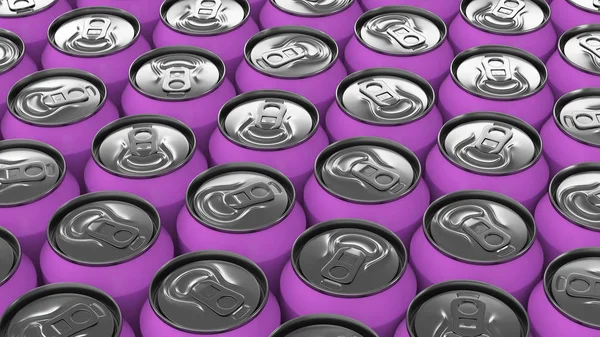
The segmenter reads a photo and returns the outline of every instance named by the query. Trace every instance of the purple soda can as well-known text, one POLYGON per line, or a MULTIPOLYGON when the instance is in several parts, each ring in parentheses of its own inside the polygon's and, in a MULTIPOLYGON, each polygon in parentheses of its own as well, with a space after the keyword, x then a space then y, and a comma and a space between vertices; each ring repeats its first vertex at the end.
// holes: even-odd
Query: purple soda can
POLYGON ((32 140, 15 139, 0 141, 0 225, 13 233, 17 238, 24 254, 28 256, 37 267, 41 248, 46 239, 46 228, 53 214, 57 209, 68 201, 80 195, 80 188, 72 174, 68 172, 64 158, 59 151, 47 144, 32 140))
POLYGON ((539 283, 533 291, 529 300, 528 309, 533 337, 560 337, 564 336, 593 337, 600 335, 600 309, 597 304, 600 295, 598 270, 600 270, 600 248, 596 247, 592 248, 581 248, 564 253, 550 263, 545 273, 543 281, 539 283))
POLYGON ((320 114, 320 122, 324 123, 324 114, 335 98, 335 87, 347 74, 346 70, 338 56, 338 47, 335 41, 323 32, 312 28, 297 26, 282 26, 264 30, 252 37, 245 45, 245 62, 241 63, 236 74, 236 83, 240 92, 244 92, 268 89, 278 89, 294 92, 306 98, 314 104, 320 114))
POLYGON ((134 195, 121 192, 98 192, 83 195, 72 200, 56 211, 48 226, 48 239, 41 251, 40 268, 45 283, 74 282, 91 285, 108 293, 118 304, 126 321, 131 324, 135 331, 139 331, 138 322, 142 305, 147 299, 149 285, 155 273, 166 263, 174 257, 173 243, 167 232, 161 229, 159 215, 155 208, 148 202, 134 195))
POLYGON ((411 243, 410 260, 418 279, 419 291, 434 284, 452 280, 474 280, 484 282, 504 289, 525 305, 531 291, 541 278, 544 258, 541 245, 535 238, 536 230, 534 219, 527 209, 514 200, 499 194, 485 191, 469 190, 451 193, 433 202, 425 213, 422 227, 414 235, 411 243))
POLYGON ((17 82, 8 95, 8 110, 1 122, 0 129, 5 139, 24 138, 33 139, 44 142, 58 149, 64 157, 70 172, 82 184, 84 168, 91 156, 91 145, 94 135, 105 125, 119 117, 119 112, 106 95, 106 87, 98 77, 84 71, 73 69, 59 69, 55 68, 34 73, 17 82))
POLYGON ((326 125, 332 141, 337 141, 348 138, 363 136, 374 136, 389 139, 404 145, 416 155, 423 164, 429 151, 435 143, 436 136, 443 123, 440 112, 434 104, 436 99, 434 91, 430 84, 418 75, 398 69, 388 68, 372 68, 356 72, 346 77, 338 86, 336 92, 336 102, 328 109, 326 117, 326 125))
POLYGON ((363 14, 356 22, 354 27, 355 35, 348 43, 345 50, 345 63, 349 72, 353 72, 369 68, 387 67, 403 69, 414 73, 422 77, 431 84, 436 92, 443 79, 447 76, 449 67, 454 55, 452 48, 446 38, 447 30, 445 23, 436 15, 419 7, 405 6, 386 6, 371 10, 363 14))
POLYGON ((185 203, 186 190, 190 182, 201 172, 207 169, 206 159, 196 148, 196 142, 192 130, 180 121, 170 117, 155 115, 136 115, 122 118, 107 125, 98 132, 92 143, 92 157, 84 170, 84 180, 88 192, 107 191, 121 191, 138 195, 152 204, 160 213, 161 226, 167 230, 173 239, 175 236, 175 224, 177 215, 185 203))
POLYGON ((115 301, 110 296, 98 289, 87 285, 72 283, 57 283, 37 288, 23 295, 8 308, 0 320, 0 336, 4 337, 21 336, 54 336, 119 337, 135 337, 131 327, 122 317, 120 309, 115 301))
POLYGON ((552 15, 551 20, 558 34, 562 34, 573 27, 599 22, 600 18, 600 0, 557 0, 551 3, 552 15))
POLYGON ((383 6, 400 5, 419 7, 431 12, 438 16, 444 21, 446 25, 449 25, 455 17, 459 11, 460 4, 460 0, 430 0, 426 1, 422 0, 361 0, 362 7, 367 11, 383 6))
POLYGON ((157 114, 166 115, 178 119, 190 127, 194 132, 199 150, 208 156, 208 145, 210 136, 217 126, 217 117, 220 109, 227 101, 237 95, 234 86, 226 77, 226 69, 222 60, 213 53, 201 48, 184 46, 175 46, 155 49, 139 57, 132 65, 129 71, 129 85, 125 88, 121 101, 124 116, 143 114, 157 114))
POLYGON ((382 226, 368 221, 353 219, 337 219, 313 226, 300 236, 293 246, 291 260, 285 267, 281 276, 281 303, 282 313, 285 320, 311 314, 328 313, 346 316, 361 321, 372 329, 381 337, 391 337, 400 322, 404 318, 409 304, 416 293, 417 287, 415 275, 407 260, 407 252, 403 244, 396 235, 382 226))
POLYGON ((48 38, 49 42, 42 55, 42 64, 45 69, 52 68, 75 68, 89 72, 99 77, 106 84, 108 96, 116 106, 120 106, 121 95, 128 81, 128 71, 131 64, 138 56, 150 50, 150 45, 140 34, 140 23, 133 15, 120 9, 107 7, 87 7, 71 11, 55 19, 48 29, 48 38))
POLYGON ((170 261, 156 274, 150 286, 150 296, 142 310, 140 322, 143 337, 194 337, 201 336, 224 337, 268 336, 282 322, 278 302, 269 291, 267 278, 260 268, 249 259, 233 253, 221 251, 199 251, 182 255, 170 261))
POLYGON ((417 295, 408 308, 407 319, 401 323, 393 337, 430 337, 434 336, 457 337, 477 336, 516 337, 531 337, 530 330, 530 322, 525 309, 515 298, 500 288, 481 282, 460 280, 444 282, 430 287, 417 295))
POLYGON ((153 41, 156 48, 178 45, 189 45, 207 49, 220 57, 225 64, 228 78, 233 82, 236 70, 243 58, 244 50, 244 45, 259 29, 254 19, 250 17, 250 6, 247 0, 165 0, 161 7, 160 12, 162 21, 157 26, 153 34, 153 41))
POLYGON ((327 135, 319 125, 319 113, 313 104, 306 99, 294 93, 276 90, 261 90, 248 92, 240 95, 226 103, 219 113, 218 128, 210 138, 210 162, 216 165, 239 161, 256 162, 272 167, 280 171, 292 181, 298 200, 302 200, 305 183, 312 173, 314 162, 321 151, 330 144, 327 135))
POLYGON ((31 290, 37 287, 37 276, 35 267, 29 258, 21 252, 21 248, 16 237, 11 232, 0 226, 0 312, 4 312, 9 305, 22 295, 31 290))
POLYGON ((371 328, 358 321, 344 316, 328 314, 315 314, 296 318, 285 323, 275 330, 269 337, 312 337, 316 336, 329 337, 335 337, 346 336, 355 337, 359 336, 364 337, 379 337, 371 328))
POLYGON ((438 138, 438 146, 433 148, 427 157, 425 177, 433 198, 437 199, 444 195, 461 190, 487 190, 502 194, 516 200, 532 212, 540 199, 546 191, 549 178, 549 168, 542 154, 542 144, 540 136, 534 128, 521 120, 505 114, 490 112, 474 112, 453 118, 441 128, 438 138))
POLYGON ((457 55, 451 64, 450 75, 443 81, 439 91, 439 107, 445 120, 449 120, 455 117, 469 112, 480 111, 499 111, 519 118, 539 130, 552 113, 554 99, 551 88, 547 84, 548 71, 542 61, 530 53, 512 47, 496 45, 485 45, 466 50, 457 55))

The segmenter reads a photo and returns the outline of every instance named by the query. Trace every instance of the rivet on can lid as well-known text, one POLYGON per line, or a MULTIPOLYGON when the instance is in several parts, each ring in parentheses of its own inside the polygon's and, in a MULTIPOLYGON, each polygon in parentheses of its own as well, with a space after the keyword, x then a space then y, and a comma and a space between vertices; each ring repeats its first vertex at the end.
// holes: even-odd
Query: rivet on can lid
POLYGON ((60 0, 5 0, 0 2, 0 17, 20 17, 32 15, 36 14, 43 11, 52 6, 60 0))
POLYGON ((594 75, 600 75, 600 24, 589 24, 575 27, 567 30, 559 39, 558 49, 564 59, 573 66, 579 69, 594 75))
POLYGON ((266 277, 257 265, 240 255, 221 251, 199 251, 182 255, 170 261, 157 272, 150 286, 150 303, 155 313, 168 324, 176 328, 187 332, 205 334, 220 333, 237 329, 249 322, 261 312, 267 302, 268 288, 266 277))
POLYGON ((600 88, 582 88, 566 94, 557 101, 554 108, 554 119, 558 127, 567 135, 579 142, 596 147, 600 147, 600 88))
POLYGON ((273 5, 283 11, 294 15, 311 17, 326 16, 333 15, 346 9, 352 5, 355 0, 270 0, 273 5))
POLYGON ((12 32, 4 29, 0 29, 0 74, 7 72, 13 68, 18 65, 25 54, 24 50, 25 48, 23 40, 19 36, 12 32))
POLYGON ((196 35, 211 35, 224 34, 237 28, 243 24, 247 19, 249 15, 250 7, 246 0, 165 0, 161 6, 160 12, 163 23, 168 27, 185 34, 196 35))
POLYGON ((596 14, 600 14, 600 0, 566 0, 570 3, 576 6, 577 7, 589 12, 596 14))
POLYGON ((515 35, 526 34, 537 30, 544 26, 550 20, 550 8, 548 4, 545 0, 462 0, 460 7, 461 13, 464 19, 472 25, 483 30, 498 34, 515 35))
POLYGON ((3 227, 0 227, 0 289, 5 282, 8 281, 18 268, 21 258, 21 249, 18 240, 13 234, 3 227))
POLYGON ((378 337, 376 333, 362 323, 353 319, 344 316, 328 314, 313 314, 315 315, 302 316, 291 320, 285 323, 275 330, 269 337, 360 337, 378 337))

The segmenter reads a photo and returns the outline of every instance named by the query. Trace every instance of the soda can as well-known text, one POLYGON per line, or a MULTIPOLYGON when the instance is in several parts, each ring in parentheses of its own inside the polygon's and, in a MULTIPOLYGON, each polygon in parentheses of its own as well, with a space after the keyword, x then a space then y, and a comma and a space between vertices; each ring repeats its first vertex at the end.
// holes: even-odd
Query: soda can
POLYGON ((328 109, 326 117, 326 124, 331 140, 336 141, 359 136, 373 136, 389 139, 404 145, 416 155, 420 162, 424 163, 427 154, 434 144, 437 134, 443 123, 441 114, 435 105, 436 95, 430 84, 421 77, 413 73, 393 68, 371 68, 356 72, 346 77, 338 86, 336 90, 336 102, 328 109))
POLYGON ((218 165, 237 161, 256 162, 272 167, 280 171, 290 179, 294 186, 298 200, 302 200, 304 185, 312 173, 315 160, 321 151, 330 144, 327 135, 319 125, 319 115, 317 110, 311 102, 301 96, 290 92, 275 90, 248 91, 236 97, 225 104, 219 113, 218 128, 212 135, 209 143, 211 163, 218 165), (295 165, 289 165, 292 161, 295 165))
MULTIPOLYGON (((244 45, 259 29, 254 19, 250 18, 250 5, 247 0, 165 0, 160 9, 161 19, 153 34, 154 45, 158 48, 167 46, 188 45, 207 49, 220 57, 225 64, 228 78, 233 82, 236 70, 243 58, 244 50, 244 45)), ((259 0, 261 7, 265 0, 259 0)))
POLYGON ((429 287, 418 295, 411 303, 409 307, 406 320, 401 323, 393 337, 420 337, 443 336, 453 337, 464 336, 491 336, 502 337, 531 336, 530 329, 530 322, 524 307, 512 296, 499 288, 485 283, 473 281, 449 281, 429 287))
POLYGON ((143 303, 147 300, 149 285, 155 273, 166 263, 174 257, 173 243, 166 231, 162 229, 158 213, 152 205, 141 198, 131 194, 120 192, 98 192, 83 195, 72 200, 57 210, 48 225, 47 240, 42 249, 40 260, 40 269, 45 283, 74 282, 93 286, 106 292, 117 302, 125 320, 133 326, 134 330, 139 330, 138 323, 140 313, 143 303), (127 280, 123 282, 115 282, 115 280, 127 280))
POLYGON ((461 190, 486 190, 502 194, 516 200, 532 212, 536 205, 547 189, 549 178, 549 168, 542 154, 542 144, 540 136, 534 128, 521 120, 505 114, 490 112, 475 112, 455 117, 443 125, 438 137, 438 146, 433 148, 427 157, 425 177, 433 198, 437 199, 444 195, 461 190))
POLYGON ((10 231, 18 239, 22 251, 38 266, 40 250, 46 238, 46 228, 54 212, 66 202, 80 195, 80 189, 78 183, 72 174, 68 172, 64 158, 59 151, 49 145, 38 141, 21 139, 0 141, 0 226, 10 231))
POLYGON ((557 34, 550 22, 550 7, 545 0, 462 0, 460 6, 460 15, 453 21, 449 28, 449 40, 457 53, 475 47, 485 45, 505 45, 521 49, 528 52, 545 61, 549 58, 556 49, 557 34))
POLYGON ((236 83, 240 92, 269 89, 278 89, 296 93, 306 98, 313 103, 319 112, 321 123, 324 123, 324 114, 335 98, 335 87, 347 74, 346 70, 338 56, 339 49, 335 41, 323 32, 312 28, 297 26, 283 26, 264 30, 252 37, 245 45, 245 62, 241 63, 236 73, 236 83))
POLYGON ((200 251, 181 255, 167 263, 155 276, 150 286, 150 296, 142 310, 140 322, 143 337, 164 337, 215 336, 232 337, 267 336, 280 325, 281 319, 278 302, 268 289, 268 282, 266 276, 258 266, 246 258, 233 253, 221 251, 200 251))
POLYGON ((536 226, 533 217, 529 211, 516 201, 500 194, 484 191, 469 190, 451 193, 433 202, 424 214, 423 227, 419 228, 412 239, 410 257, 418 282, 420 291, 434 284, 452 280, 476 280, 496 286, 508 292, 524 305, 526 305, 530 292, 542 277, 544 256, 541 245, 536 239, 536 226))
POLYGON ((311 337, 315 336, 332 337, 346 336, 377 337, 379 336, 367 326, 356 320, 344 316, 328 314, 317 314, 313 315, 309 315, 296 318, 285 323, 275 330, 269 337, 311 337))
POLYGON ((119 117, 119 113, 116 107, 107 99, 105 84, 97 77, 84 71, 73 69, 50 69, 34 73, 22 79, 13 86, 8 95, 8 112, 0 124, 0 129, 5 139, 28 138, 44 142, 58 149, 64 157, 70 171, 79 182, 83 182, 83 173, 85 166, 91 155, 91 145, 94 135, 105 125, 119 117))
POLYGON ((367 11, 383 6, 400 5, 419 7, 431 12, 440 17, 446 25, 449 25, 456 16, 458 14, 461 0, 430 0, 426 1, 420 0, 361 0, 362 7, 367 11))
POLYGON ((9 305, 22 295, 31 290, 37 287, 37 276, 35 268, 30 259, 22 253, 21 248, 17 239, 13 234, 4 228, 0 226, 0 312, 4 312, 9 305))
POLYGON ((281 306, 284 320, 312 314, 327 313, 342 315, 361 321, 382 337, 391 337, 400 322, 404 318, 409 304, 415 295, 417 288, 415 275, 407 260, 407 252, 402 242, 394 233, 375 223, 356 219, 337 219, 319 224, 310 228, 297 239, 293 246, 291 260, 285 267, 281 276, 281 306))
POLYGON ((593 23, 597 23, 600 19, 600 2, 597 0, 555 0, 551 5, 552 14, 551 19, 557 33, 562 34, 573 27, 593 23))
POLYGON ((0 333, 3 337, 16 336, 50 336, 54 337, 63 336, 112 337, 135 337, 131 327, 121 316, 121 312, 116 302, 110 296, 98 289, 87 285, 71 283, 58 283, 39 287, 25 294, 12 304, 4 313, 0 320, 0 333))
POLYGON ((120 105, 121 95, 128 81, 128 71, 131 64, 138 56, 150 50, 150 45, 140 34, 140 23, 133 15, 120 9, 107 7, 86 7, 71 11, 55 19, 48 29, 48 37, 49 43, 42 55, 42 64, 44 69, 53 68, 75 68, 89 72, 97 76, 105 83, 109 97, 118 108, 120 105))
POLYGON ((512 47, 496 45, 487 45, 473 48, 462 52, 455 57, 450 68, 450 75, 443 81, 439 91, 439 106, 445 121, 469 112, 480 111, 499 111, 519 118, 539 130, 552 113, 554 98, 551 88, 547 85, 548 71, 541 60, 528 52, 512 47))
POLYGON ((175 224, 177 215, 185 203, 186 188, 199 172, 206 170, 207 164, 205 157, 196 148, 196 142, 192 130, 180 121, 170 117, 155 115, 138 115, 124 117, 113 122, 101 129, 95 137, 92 144, 92 157, 86 166, 84 173, 84 181, 88 192, 109 191, 122 191, 137 195, 151 203, 160 213, 161 226, 167 230, 171 237, 175 238, 175 224))
POLYGON ((194 132, 199 150, 208 156, 208 144, 210 136, 217 126, 217 117, 220 109, 227 101, 237 95, 234 86, 226 77, 226 69, 222 60, 216 55, 204 49, 186 46, 175 46, 155 49, 139 57, 132 65, 129 71, 129 83, 125 89, 121 100, 124 116, 143 114, 158 114, 170 116, 180 120, 191 128, 194 132))
POLYGON ((309 179, 306 185, 304 195, 304 204, 309 226, 322 222, 338 218, 356 218, 375 222, 389 229, 397 235, 407 247, 410 239, 422 221, 422 217, 430 202, 430 194, 427 185, 421 178, 421 167, 416 156, 405 147, 390 140, 373 137, 355 137, 336 142, 325 149, 317 158, 313 175, 309 179))
POLYGON ((532 331, 534 337, 553 337, 566 336, 592 337, 600 335, 600 310, 596 304, 600 296, 598 286, 600 279, 598 275, 600 268, 600 247, 571 250, 552 261, 546 270, 543 281, 539 283, 533 291, 529 300, 528 309, 532 331))
POLYGON ((386 6, 370 10, 362 15, 355 23, 355 35, 348 43, 345 50, 345 63, 349 72, 355 72, 362 69, 382 67, 397 68, 412 72, 422 77, 431 84, 436 92, 442 80, 446 77, 454 55, 452 48, 446 38, 447 30, 445 23, 440 17, 422 8, 409 6, 386 6))

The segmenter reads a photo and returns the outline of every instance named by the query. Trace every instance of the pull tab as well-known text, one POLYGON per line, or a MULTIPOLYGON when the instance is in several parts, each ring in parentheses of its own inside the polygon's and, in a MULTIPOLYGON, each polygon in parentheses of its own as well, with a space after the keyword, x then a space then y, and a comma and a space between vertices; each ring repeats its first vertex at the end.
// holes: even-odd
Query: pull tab
POLYGON ((597 114, 589 111, 575 111, 572 116, 572 120, 575 127, 580 130, 589 130, 593 129, 600 128, 600 121, 597 114), (582 120, 587 120, 583 123, 582 120), (587 122, 589 120, 592 122, 587 122))
POLYGON ((44 180, 46 177, 46 168, 43 162, 37 161, 32 161, 14 165, 10 165, 0 168, 0 184, 11 184, 38 181, 44 180))
POLYGON ((262 59, 269 67, 274 68, 278 68, 285 65, 297 60, 302 59, 306 54, 305 50, 299 46, 286 46, 279 48, 268 51, 262 54, 262 59))
POLYGON ((485 317, 485 313, 486 307, 485 303, 479 300, 479 295, 473 294, 459 294, 458 298, 454 299, 451 303, 451 317, 452 331, 461 337, 478 337, 484 333, 485 317))
POLYGON ((130 147, 129 151, 135 156, 142 157, 146 157, 154 154, 158 152, 158 135, 157 131, 150 126, 134 126, 132 130, 128 134, 129 143, 130 147))
POLYGON ((492 14, 497 17, 503 19, 514 19, 517 14, 522 11, 525 7, 525 2, 521 0, 500 0, 492 11, 492 14))
POLYGON ((102 40, 107 38, 109 28, 111 25, 111 20, 107 18, 95 17, 85 19, 82 31, 82 37, 87 40, 102 40))
POLYGON ((46 337, 67 337, 74 336, 84 330, 98 324, 100 318, 106 315, 102 309, 95 304, 88 306, 81 303, 75 305, 61 314, 41 324, 42 335, 46 337))
POLYGON ((587 199, 590 204, 600 208, 600 191, 597 189, 592 192, 592 193, 587 195, 587 199))
POLYGON ((88 100, 90 96, 85 88, 81 86, 77 85, 66 85, 60 89, 50 92, 42 96, 42 100, 48 107, 53 108, 59 108, 67 105, 84 102, 88 100))
POLYGON ((98 219, 90 224, 85 231, 92 237, 105 242, 118 249, 124 249, 128 247, 136 240, 139 235, 139 231, 137 228, 126 225, 107 219, 98 219))
POLYGON ((8 0, 8 6, 11 11, 16 12, 22 12, 26 11, 31 10, 35 7, 35 0, 8 0))
POLYGON ((393 26, 387 29, 387 34, 399 43, 403 48, 408 49, 415 49, 419 47, 425 43, 426 39, 423 35, 412 28, 407 22, 403 22, 393 26))
POLYGON ((510 244, 511 238, 509 235, 496 226, 486 221, 477 221, 470 224, 464 224, 463 227, 464 231, 470 236, 477 241, 478 244, 484 249, 489 252, 499 251, 510 244), (489 241, 493 238, 495 240, 500 239, 498 243, 489 241))
POLYGON ((492 154, 499 154, 505 146, 512 138, 513 134, 511 130, 505 127, 497 125, 487 125, 483 130, 475 145, 476 149, 483 153, 492 154))
POLYGON ((566 286, 566 290, 567 294, 573 297, 600 300, 600 278, 586 275, 578 273, 571 273, 567 278, 566 286), (572 285, 576 282, 581 285, 582 283, 587 284, 587 289, 578 289, 582 287, 578 287, 576 290, 572 285))
POLYGON ((366 160, 368 161, 359 162, 353 165, 351 171, 354 176, 370 185, 380 191, 386 191, 398 184, 400 177, 399 175, 376 163, 366 160))
POLYGON ((257 110, 257 117, 255 123, 256 126, 262 129, 269 130, 278 129, 282 126, 283 119, 287 111, 287 106, 285 105, 283 100, 266 100, 265 102, 261 103, 257 110), (269 107, 277 110, 275 111, 269 111, 269 107))
POLYGON ((222 0, 196 0, 197 13, 197 18, 201 20, 205 20, 212 19, 216 18, 222 5, 222 0))
POLYGON ((382 80, 377 80, 372 79, 357 83, 359 86, 359 91, 366 96, 373 102, 380 107, 386 107, 396 105, 402 98, 395 92, 382 80))
POLYGON ((482 65, 484 69, 485 73, 487 79, 498 82, 504 82, 512 79, 512 72, 510 66, 510 62, 508 58, 501 56, 486 57, 482 58, 482 65))
POLYGON ((326 287, 330 281, 333 281, 334 287, 339 288, 339 284, 351 284, 355 278, 361 266, 366 259, 365 253, 355 248, 349 247, 351 248, 342 248, 337 251, 334 256, 321 270, 321 274, 325 279, 323 282, 326 287))
POLYGON ((224 200, 227 205, 237 210, 247 208, 254 205, 270 201, 275 198, 274 193, 266 183, 262 182, 257 182, 229 193, 224 196, 224 200))
POLYGON ((587 36, 579 41, 580 46, 585 49, 589 52, 593 54, 595 57, 600 58, 600 37, 596 36, 587 36))
POLYGON ((239 308, 244 304, 244 296, 212 280, 206 279, 196 284, 192 289, 191 294, 194 299, 207 306, 220 316, 225 317, 234 315, 239 308))
POLYGON ((164 92, 177 94, 178 93, 185 93, 191 89, 191 78, 190 69, 185 67, 172 67, 164 71, 164 78, 162 86, 162 89, 164 92))

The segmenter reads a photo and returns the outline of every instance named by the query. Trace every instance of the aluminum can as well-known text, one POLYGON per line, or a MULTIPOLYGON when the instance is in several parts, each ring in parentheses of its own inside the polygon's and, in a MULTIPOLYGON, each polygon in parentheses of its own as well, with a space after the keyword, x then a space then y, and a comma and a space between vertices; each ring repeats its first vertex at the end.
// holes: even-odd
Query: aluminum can
POLYGON ((224 61, 228 78, 233 82, 236 70, 243 58, 244 50, 244 45, 259 29, 254 19, 250 18, 250 5, 247 0, 165 0, 160 9, 161 19, 153 34, 154 45, 158 48, 168 46, 186 45, 204 48, 218 55, 224 61))
POLYGON ((600 267, 600 247, 575 249, 563 254, 551 262, 546 270, 543 281, 539 283, 533 291, 529 300, 528 309, 533 337, 553 337, 568 336, 591 337, 600 335, 600 310, 596 304, 599 297, 598 285, 600 281, 598 274, 600 267))
POLYGON ((554 98, 551 88, 547 84, 548 72, 542 61, 533 55, 522 50, 510 47, 497 45, 487 45, 466 50, 457 55, 451 64, 450 75, 445 79, 440 87, 438 105, 446 121, 455 117, 469 112, 480 111, 499 111, 521 119, 539 130, 552 113, 554 98))
POLYGON ((549 178, 549 168, 542 154, 542 144, 540 136, 535 129, 521 120, 503 113, 475 112, 453 118, 441 128, 438 138, 438 146, 433 148, 427 157, 425 177, 434 199, 458 190, 486 190, 502 194, 516 200, 532 212, 540 199, 547 190, 549 178))
POLYGON ((264 30, 252 37, 245 45, 245 62, 241 63, 236 73, 236 82, 239 92, 244 92, 268 89, 278 89, 296 93, 306 98, 314 104, 320 114, 320 122, 324 123, 324 114, 335 98, 335 87, 347 74, 345 67, 339 59, 337 45, 333 39, 324 33, 312 28, 297 26, 284 26, 264 30))
POLYGON ((336 102, 328 109, 326 117, 326 124, 331 140, 336 141, 348 138, 363 136, 371 136, 389 139, 404 145, 416 155, 420 162, 424 163, 426 156, 434 144, 437 134, 443 123, 441 114, 435 104, 436 100, 436 95, 431 85, 418 75, 398 69, 390 68, 372 68, 356 72, 346 77, 338 86, 336 90, 336 102))
POLYGON ((122 118, 107 125, 98 132, 92 143, 92 157, 84 170, 84 180, 88 192, 109 191, 122 191, 137 195, 148 201, 158 210, 162 227, 168 231, 171 237, 175 238, 175 224, 177 215, 185 203, 186 190, 189 184, 199 172, 204 171, 207 167, 206 159, 196 148, 196 142, 192 130, 180 121, 170 117, 155 115, 136 115, 122 118))
POLYGON ((17 239, 13 234, 4 228, 0 226, 0 312, 4 312, 8 306, 18 298, 27 292, 37 287, 37 276, 35 267, 29 258, 21 252, 21 248, 17 239))
POLYGON ((416 293, 417 287, 415 275, 407 260, 407 252, 402 242, 394 233, 375 223, 354 219, 338 219, 321 223, 312 227, 300 236, 294 245, 290 262, 286 265, 281 276, 281 302, 282 313, 285 320, 311 314, 328 313, 346 316, 361 321, 382 337, 391 337, 400 322, 404 318, 409 304, 416 293))
POLYGON ((159 214, 150 203, 134 195, 121 192, 97 192, 83 195, 72 200, 56 211, 48 226, 48 239, 41 251, 40 268, 45 283, 73 282, 91 285, 106 292, 117 302, 126 321, 132 325, 135 331, 139 331, 138 322, 141 309, 148 296, 149 285, 155 273, 166 263, 174 257, 173 243, 165 230, 161 228, 159 214))
POLYGON ((91 145, 94 135, 105 125, 120 117, 117 109, 107 97, 105 84, 97 77, 84 71, 73 69, 50 69, 34 73, 22 79, 14 85, 8 95, 8 112, 1 121, 0 128, 4 139, 27 138, 44 142, 58 149, 64 157, 70 172, 82 184, 84 168, 91 156, 91 145))
POLYGON ((121 95, 128 81, 128 70, 132 62, 140 55, 150 50, 150 45, 140 34, 140 23, 133 15, 121 9, 106 7, 86 7, 71 11, 55 19, 48 29, 48 38, 49 42, 42 55, 42 64, 44 69, 55 68, 75 68, 89 72, 99 77, 106 84, 108 96, 116 106, 120 107, 121 95))
POLYGON ((524 308, 514 297, 497 287, 484 283, 473 281, 449 281, 429 287, 418 295, 411 303, 409 307, 406 320, 401 323, 394 337, 420 337, 443 336, 453 337, 482 336, 511 337, 522 336, 530 336, 530 321, 524 308))
POLYGON ((129 71, 129 83, 125 89, 121 100, 124 116, 143 114, 157 114, 169 116, 178 119, 190 127, 194 132, 199 150, 208 156, 208 144, 210 136, 217 126, 217 117, 220 109, 227 101, 237 95, 234 86, 226 77, 226 72, 224 63, 218 56, 204 49, 184 46, 174 46, 155 49, 139 57, 132 65, 129 71))
POLYGON ((199 251, 181 255, 168 263, 156 274, 150 286, 150 296, 142 310, 140 322, 143 337, 185 337, 198 336, 229 337, 268 336, 282 321, 278 302, 268 289, 268 282, 266 276, 258 266, 246 258, 233 253, 221 251, 199 251))
POLYGON ((285 323, 274 331, 269 337, 311 337, 315 336, 330 337, 343 337, 347 336, 352 337, 378 337, 376 333, 367 326, 360 322, 344 316, 328 314, 317 314, 299 317, 285 323))
POLYGON ((444 21, 446 25, 449 25, 456 16, 458 14, 461 0, 431 0, 427 1, 419 0, 361 0, 362 7, 367 11, 383 6, 400 5, 419 7, 431 12, 438 16, 444 21))
POLYGON ((556 97, 560 97, 571 91, 583 88, 594 87, 600 87, 600 46, 598 42, 600 39, 600 23, 574 27, 563 33, 559 40, 558 49, 551 57, 546 64, 549 72, 549 83, 556 97))
POLYGON ((327 135, 319 125, 319 114, 314 105, 306 99, 294 93, 276 90, 262 90, 244 93, 227 102, 220 111, 218 121, 218 129, 212 134, 209 145, 210 162, 216 165, 240 161, 255 162, 270 166, 280 171, 290 179, 294 186, 298 200, 302 200, 304 187, 313 170, 315 160, 321 151, 330 144, 327 135))
POLYGON ((496 286, 508 292, 524 305, 526 305, 530 292, 542 277, 544 255, 540 244, 536 239, 536 228, 533 216, 529 211, 513 199, 492 192, 472 190, 451 193, 433 202, 425 213, 422 228, 418 229, 412 239, 410 255, 411 263, 417 276, 420 291, 434 284, 452 280, 476 280, 496 286))
POLYGON ((454 56, 452 48, 446 38, 447 29, 445 24, 440 17, 422 8, 409 6, 386 6, 371 10, 363 14, 356 22, 354 28, 355 34, 348 43, 345 50, 345 63, 349 72, 353 72, 369 68, 386 67, 397 68, 412 72, 422 77, 431 84, 436 92, 443 79, 447 76, 450 64, 454 56))
POLYGON ((552 12, 551 21, 554 26, 556 31, 559 35, 576 26, 594 23, 597 23, 600 19, 600 2, 597 0, 556 0, 551 3, 551 8, 552 12))

